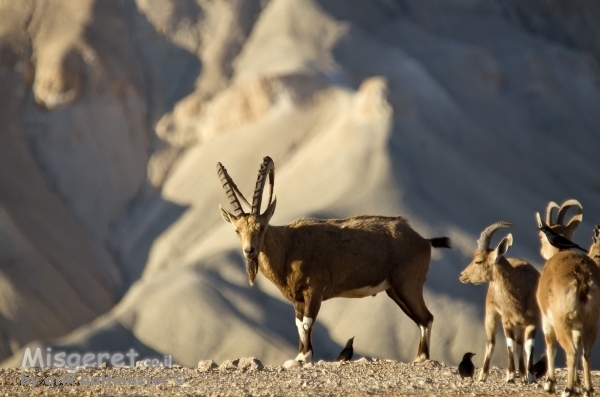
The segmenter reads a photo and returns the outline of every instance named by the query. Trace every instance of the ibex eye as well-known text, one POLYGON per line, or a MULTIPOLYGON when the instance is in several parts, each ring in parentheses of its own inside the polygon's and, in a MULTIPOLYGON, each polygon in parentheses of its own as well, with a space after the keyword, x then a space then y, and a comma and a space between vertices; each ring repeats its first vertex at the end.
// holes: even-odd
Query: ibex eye
POLYGON ((483 261, 479 261, 475 262, 477 265, 479 265, 483 264, 483 261))
POLYGON ((236 229, 235 232, 238 236, 240 233, 240 231, 236 229))

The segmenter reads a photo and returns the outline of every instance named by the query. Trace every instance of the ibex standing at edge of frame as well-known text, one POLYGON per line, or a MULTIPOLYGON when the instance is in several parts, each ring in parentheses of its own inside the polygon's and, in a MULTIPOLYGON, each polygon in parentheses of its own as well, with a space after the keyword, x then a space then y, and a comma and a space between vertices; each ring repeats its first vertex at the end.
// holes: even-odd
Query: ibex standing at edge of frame
MULTIPOLYGON (((558 341, 565 351, 567 358, 567 384, 561 396, 568 397, 574 393, 577 376, 577 355, 581 347, 584 380, 583 396, 590 396, 593 391, 591 379, 591 351, 596 341, 600 317, 600 226, 596 225, 588 255, 573 251, 557 249, 551 245, 544 234, 540 233, 542 255, 547 260, 542 271, 537 292, 537 299, 541 312, 543 329, 546 345, 547 367, 547 380, 544 386, 545 392, 554 393, 556 388, 555 367, 556 341, 558 341)), ((582 221, 582 206, 575 200, 568 200, 579 207, 579 211, 571 222, 576 222, 574 229, 582 221)), ((538 228, 553 227, 542 220, 539 213, 536 213, 538 228)), ((571 238, 573 233, 568 234, 558 228, 554 228, 561 236, 571 238)), ((554 203, 550 203, 547 213, 551 213, 551 208, 554 203)), ((560 215, 557 224, 562 224, 560 215)))

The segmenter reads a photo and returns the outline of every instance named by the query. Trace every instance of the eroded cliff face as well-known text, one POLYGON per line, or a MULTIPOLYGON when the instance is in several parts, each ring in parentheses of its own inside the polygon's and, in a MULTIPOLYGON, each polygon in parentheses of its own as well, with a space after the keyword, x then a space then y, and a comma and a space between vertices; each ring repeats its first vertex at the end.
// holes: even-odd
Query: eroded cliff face
MULTIPOLYGON (((460 285, 457 275, 468 262, 480 230, 498 220, 515 221, 513 254, 540 266, 533 214, 549 201, 577 197, 584 205, 584 221, 575 238, 585 242, 600 212, 594 205, 600 186, 596 152, 600 141, 599 29, 593 22, 600 9, 596 4, 510 1, 423 1, 209 0, 112 2, 56 1, 0 2, 0 358, 13 357, 4 364, 21 364, 20 348, 30 341, 70 349, 115 350, 133 347, 143 353, 173 354, 176 361, 191 366, 199 360, 254 356, 275 364, 294 356, 297 339, 292 306, 260 275, 254 288, 248 287, 236 235, 220 217, 216 205, 227 202, 213 165, 222 161, 246 196, 251 193, 262 156, 275 159, 278 206, 272 223, 281 224, 300 216, 343 217, 360 214, 404 214, 423 236, 450 235, 456 248, 450 252, 435 252, 425 296, 434 318, 432 357, 457 363, 465 351, 484 346, 482 312, 485 288, 460 285)), ((371 299, 330 301, 323 305, 314 338, 317 358, 333 358, 348 337, 355 335, 357 353, 411 361, 416 351, 417 329, 386 296, 371 299)), ((506 358, 498 352, 494 359, 501 366, 506 358)))

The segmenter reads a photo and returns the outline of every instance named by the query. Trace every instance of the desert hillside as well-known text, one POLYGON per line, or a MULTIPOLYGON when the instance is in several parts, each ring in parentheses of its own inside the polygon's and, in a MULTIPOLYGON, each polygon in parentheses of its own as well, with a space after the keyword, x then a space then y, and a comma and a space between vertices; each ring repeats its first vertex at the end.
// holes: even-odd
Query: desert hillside
MULTIPOLYGON (((458 274, 470 261, 479 233, 493 221, 512 221, 515 241, 508 255, 542 267, 534 214, 545 211, 547 202, 577 198, 584 206, 584 219, 573 239, 589 247, 593 225, 600 223, 600 111, 600 5, 594 2, 457 0, 442 2, 431 0, 140 0, 124 2, 49 0, 0 1, 0 358, 5 366, 19 366, 25 346, 43 346, 66 350, 121 351, 133 348, 145 355, 172 355, 176 363, 194 367, 199 360, 253 356, 272 366, 295 356, 298 341, 293 308, 262 275, 249 287, 239 242, 231 226, 222 220, 217 205, 229 205, 214 166, 221 161, 244 194, 250 197, 263 156, 269 155, 275 161, 277 209, 271 223, 280 225, 299 217, 345 217, 362 214, 401 215, 424 237, 450 236, 454 249, 435 252, 426 286, 426 302, 434 317, 431 357, 456 366, 466 350, 484 354, 483 305, 486 287, 460 284, 458 274)), ((418 329, 384 293, 372 298, 330 300, 322 305, 313 339, 316 359, 332 360, 348 338, 354 336, 357 355, 411 362, 417 350, 418 329)), ((492 364, 505 366, 504 339, 499 338, 492 364)), ((539 330, 535 357, 544 349, 539 330)), ((596 347, 594 365, 600 368, 600 344, 596 347)))

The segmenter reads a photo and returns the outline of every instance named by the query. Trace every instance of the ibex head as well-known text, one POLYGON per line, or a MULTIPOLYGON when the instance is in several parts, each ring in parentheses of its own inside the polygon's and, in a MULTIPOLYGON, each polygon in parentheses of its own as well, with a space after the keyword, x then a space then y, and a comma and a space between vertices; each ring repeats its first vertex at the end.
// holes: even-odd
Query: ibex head
POLYGON ((478 246, 476 250, 472 261, 460 275, 459 280, 464 283, 472 283, 476 285, 491 281, 493 276, 493 266, 498 263, 508 250, 512 244, 513 240, 512 234, 509 234, 501 240, 497 247, 493 249, 489 248, 490 241, 494 233, 499 229, 509 227, 513 223, 501 221, 493 224, 487 227, 482 233, 478 241, 478 246))
POLYGON ((219 205, 220 212, 224 220, 232 224, 241 241, 244 256, 246 260, 246 267, 250 284, 253 285, 258 271, 258 256, 264 241, 265 235, 276 206, 276 200, 273 196, 274 178, 274 164, 272 159, 268 156, 263 159, 259 172, 251 206, 243 196, 221 163, 217 163, 217 172, 232 206, 234 210, 234 215, 219 205), (263 191, 267 176, 269 177, 269 195, 268 206, 264 213, 260 213, 263 191), (241 206, 239 198, 251 209, 251 213, 245 213, 241 206))
MULTIPOLYGON (((542 228, 544 225, 548 227, 558 234, 570 240, 572 240, 575 231, 582 221, 582 205, 575 199, 566 200, 561 206, 554 202, 549 202, 546 212, 546 218, 545 223, 541 218, 540 214, 536 212, 536 217, 538 228, 542 228), (577 207, 578 211, 569 221, 566 225, 564 222, 565 214, 571 207, 577 207), (553 221, 553 212, 554 208, 558 210, 556 222, 553 221)), ((539 235, 541 243, 540 255, 546 260, 549 259, 557 253, 560 249, 554 247, 550 244, 546 235, 541 231, 539 231, 539 235)))

